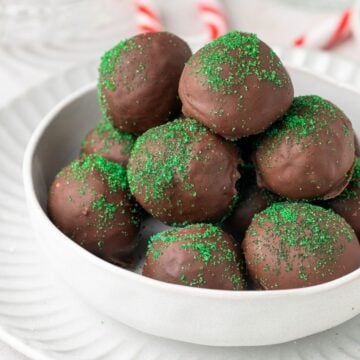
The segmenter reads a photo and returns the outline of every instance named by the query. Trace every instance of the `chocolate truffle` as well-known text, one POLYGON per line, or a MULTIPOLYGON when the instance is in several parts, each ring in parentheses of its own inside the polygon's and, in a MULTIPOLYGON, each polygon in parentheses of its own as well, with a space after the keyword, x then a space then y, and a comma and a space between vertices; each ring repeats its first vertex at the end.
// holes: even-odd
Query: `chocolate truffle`
POLYGON ((290 77, 276 54, 254 34, 233 31, 217 39, 204 47, 194 54, 187 63, 182 74, 179 86, 179 95, 183 104, 183 113, 198 120, 218 134, 229 139, 236 139, 262 132, 284 114, 291 104, 294 92, 290 77))
POLYGON ((255 164, 257 169, 259 186, 267 189, 281 196, 291 199, 329 199, 335 197, 341 193, 350 181, 355 159, 354 134, 351 123, 344 113, 333 104, 317 96, 302 96, 296 98, 291 107, 281 120, 272 126, 260 139, 255 155, 255 164))
POLYGON ((234 239, 215 226, 210 224, 196 224, 181 228, 167 231, 156 234, 151 239, 146 257, 143 271, 143 275, 158 280, 170 283, 202 288, 230 290, 240 290, 245 289, 245 279, 243 273, 243 265, 239 255, 239 249, 234 239))
POLYGON ((223 225, 224 230, 230 233, 236 240, 242 240, 254 216, 264 210, 273 203, 279 200, 279 198, 266 190, 260 188, 254 183, 241 191, 241 196, 233 212, 225 221, 223 225))
POLYGON ((323 283, 336 279, 353 271, 360 267, 360 244, 352 228, 347 224, 345 220, 331 210, 326 210, 320 207, 304 203, 293 203, 285 202, 275 204, 255 216, 247 232, 242 245, 245 256, 248 272, 256 288, 268 289, 286 289, 306 287, 323 283))
POLYGON ((181 106, 178 96, 178 84, 185 63, 191 55, 191 51, 188 45, 180 38, 167 32, 157 32, 138 35, 123 41, 110 50, 102 57, 99 72, 98 93, 100 105, 104 117, 112 122, 119 130, 131 133, 140 133, 174 118, 179 114, 181 106))
POLYGON ((126 167, 129 159, 131 150, 135 142, 136 137, 132 134, 122 132, 114 128, 108 120, 103 120, 97 124, 95 128, 90 131, 82 143, 81 150, 81 154, 92 154, 94 153, 99 155, 110 161, 116 162, 126 167))
POLYGON ((128 166, 128 177, 131 192, 146 211, 156 218, 168 224, 173 225, 220 220, 231 208, 236 198, 237 193, 235 184, 239 177, 238 167, 239 161, 237 149, 235 145, 212 133, 201 124, 192 119, 179 119, 149 130, 138 138, 132 151, 128 166))
POLYGON ((126 171, 121 165, 108 161, 97 155, 88 155, 76 160, 69 164, 57 175, 50 188, 48 200, 48 213, 51 220, 62 232, 88 251, 110 262, 120 265, 126 260, 137 244, 136 237, 139 225, 139 220, 136 207, 128 190, 126 171))
POLYGON ((349 185, 340 196, 332 200, 328 203, 333 210, 344 218, 353 228, 358 238, 360 239, 360 159, 358 158, 356 162, 354 173, 351 181, 349 185))
POLYGON ((360 146, 359 141, 356 135, 355 137, 355 150, 356 156, 360 156, 360 146))

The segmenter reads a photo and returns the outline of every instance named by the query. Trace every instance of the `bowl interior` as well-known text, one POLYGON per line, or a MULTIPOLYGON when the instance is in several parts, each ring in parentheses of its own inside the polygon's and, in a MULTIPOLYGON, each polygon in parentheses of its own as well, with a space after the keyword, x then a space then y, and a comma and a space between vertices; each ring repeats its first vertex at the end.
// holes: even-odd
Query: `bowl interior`
POLYGON ((96 97, 95 85, 87 88, 90 90, 85 92, 74 101, 68 102, 56 115, 53 121, 47 125, 35 149, 32 164, 32 177, 36 196, 44 211, 46 211, 47 197, 47 192, 56 174, 67 164, 78 156, 81 142, 84 138, 86 134, 96 123, 101 117, 96 97))

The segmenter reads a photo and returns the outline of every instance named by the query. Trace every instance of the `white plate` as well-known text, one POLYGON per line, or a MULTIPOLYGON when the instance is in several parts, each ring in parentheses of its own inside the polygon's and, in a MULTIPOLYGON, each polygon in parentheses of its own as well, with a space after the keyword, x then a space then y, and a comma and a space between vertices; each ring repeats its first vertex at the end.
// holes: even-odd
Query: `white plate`
MULTIPOLYGON (((0 336, 20 351, 36 359, 126 359, 237 359, 241 358, 252 359, 356 359, 360 358, 360 316, 337 328, 318 335, 284 345, 258 348, 211 348, 164 340, 143 334, 99 315, 92 309, 84 304, 61 282, 52 276, 36 248, 31 229, 28 222, 21 180, 21 164, 24 149, 32 130, 47 111, 60 99, 74 90, 94 79, 96 75, 96 64, 93 63, 70 71, 62 76, 47 82, 18 99, 0 111, 0 309, 0 336)), ((341 81, 360 87, 360 70, 350 63, 331 58, 325 54, 309 54, 302 51, 286 51, 279 51, 285 62, 309 68, 315 72, 320 72, 341 81)))

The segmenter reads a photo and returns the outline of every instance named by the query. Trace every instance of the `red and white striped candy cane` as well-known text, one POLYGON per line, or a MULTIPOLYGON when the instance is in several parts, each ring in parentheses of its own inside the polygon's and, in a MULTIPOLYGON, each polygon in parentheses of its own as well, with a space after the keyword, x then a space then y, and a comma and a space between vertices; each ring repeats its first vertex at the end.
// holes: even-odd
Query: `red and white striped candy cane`
POLYGON ((206 26, 208 30, 208 40, 213 40, 224 34, 228 31, 229 27, 227 18, 223 8, 221 2, 217 0, 198 0, 197 5, 198 11, 201 18, 203 22, 206 26))
POLYGON ((134 0, 134 4, 136 13, 136 17, 137 29, 139 33, 144 33, 155 32, 163 30, 163 26, 162 25, 159 11, 155 4, 152 0, 134 0))
POLYGON ((349 38, 352 34, 352 21, 354 13, 354 9, 346 9, 342 14, 333 16, 330 17, 313 29, 294 40, 293 44, 297 47, 309 47, 314 48, 329 49, 335 46, 349 38))

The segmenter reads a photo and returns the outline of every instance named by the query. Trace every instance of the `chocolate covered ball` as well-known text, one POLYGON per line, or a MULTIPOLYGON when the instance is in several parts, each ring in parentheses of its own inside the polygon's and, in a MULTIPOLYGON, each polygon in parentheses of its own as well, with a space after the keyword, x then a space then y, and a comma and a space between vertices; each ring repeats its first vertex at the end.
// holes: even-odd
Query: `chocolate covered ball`
POLYGON ((290 77, 276 54, 254 34, 233 31, 219 38, 205 46, 190 58, 185 67, 180 80, 179 89, 179 95, 183 104, 183 113, 198 120, 218 134, 229 139, 236 139, 262 132, 284 114, 291 104, 294 92, 290 77))
POLYGON ((181 228, 167 231, 159 233, 151 238, 143 270, 143 275, 158 280, 170 283, 202 288, 230 290, 240 290, 245 289, 245 278, 243 272, 243 265, 239 255, 239 251, 238 246, 232 237, 228 235, 218 228, 210 224, 196 224, 181 228))
POLYGON ((192 119, 187 118, 177 120, 149 130, 138 138, 132 151, 128 166, 128 177, 131 192, 144 209, 154 217, 168 224, 173 225, 220 220, 231 208, 236 198, 237 193, 235 184, 239 177, 238 167, 239 159, 236 146, 211 132, 201 124, 192 119))
POLYGON ((114 128, 112 124, 107 120, 103 120, 97 124, 95 128, 88 133, 81 146, 81 154, 98 154, 106 159, 120 164, 126 167, 129 159, 131 150, 135 142, 136 138, 133 134, 122 132, 114 128))
POLYGON ((185 63, 191 55, 191 51, 188 45, 180 38, 167 32, 157 32, 138 35, 123 41, 107 52, 102 56, 99 72, 98 92, 100 104, 104 117, 112 122, 116 128, 122 131, 132 133, 140 133, 174 118, 179 114, 181 106, 178 96, 178 84, 185 63))
POLYGON ((340 196, 332 200, 328 203, 333 210, 344 218, 353 228, 358 238, 360 239, 360 159, 357 158, 355 167, 352 179, 349 185, 340 196))
POLYGON ((275 204, 255 216, 247 232, 242 245, 249 275, 256 288, 265 289, 285 289, 300 288, 320 284, 336 279, 360 268, 360 244, 353 230, 344 219, 331 210, 326 210, 320 207, 304 203, 290 203, 286 202, 275 204))
POLYGON ((224 230, 231 234, 236 240, 242 240, 254 216, 264 210, 273 203, 280 199, 279 198, 266 190, 260 188, 254 183, 241 191, 241 196, 232 213, 225 221, 223 225, 224 230))
POLYGON ((136 236, 139 228, 139 220, 136 207, 128 190, 125 167, 108 161, 97 155, 89 155, 73 161, 58 174, 50 187, 48 199, 48 213, 51 220, 62 232, 88 251, 114 264, 123 265, 137 244, 136 236))
POLYGON ((281 196, 291 199, 328 199, 333 198, 340 194, 348 184, 351 178, 355 159, 354 132, 350 121, 342 111, 332 103, 317 96, 302 96, 296 98, 288 112, 261 137, 255 155, 255 164, 257 169, 259 186, 267 189, 281 196))

